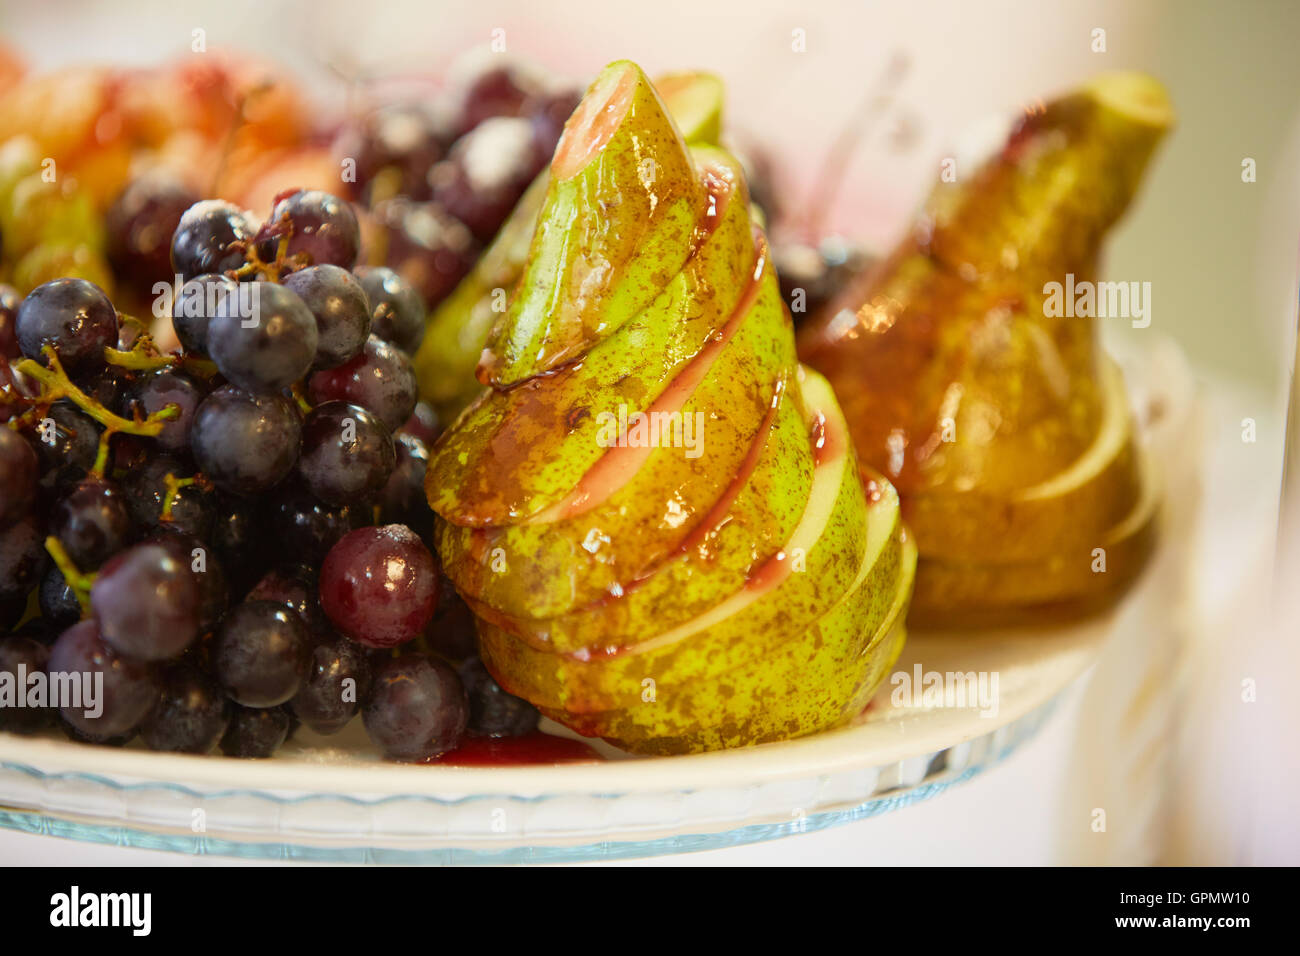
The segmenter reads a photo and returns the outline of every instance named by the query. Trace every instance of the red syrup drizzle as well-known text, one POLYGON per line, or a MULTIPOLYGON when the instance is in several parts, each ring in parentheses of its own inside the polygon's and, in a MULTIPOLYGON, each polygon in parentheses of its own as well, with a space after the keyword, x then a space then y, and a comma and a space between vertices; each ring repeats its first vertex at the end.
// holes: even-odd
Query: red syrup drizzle
POLYGON ((498 738, 488 737, 465 737, 457 748, 439 757, 425 761, 430 765, 473 767, 498 767, 561 764, 603 761, 604 757, 588 745, 580 741, 536 731, 523 736, 498 738))

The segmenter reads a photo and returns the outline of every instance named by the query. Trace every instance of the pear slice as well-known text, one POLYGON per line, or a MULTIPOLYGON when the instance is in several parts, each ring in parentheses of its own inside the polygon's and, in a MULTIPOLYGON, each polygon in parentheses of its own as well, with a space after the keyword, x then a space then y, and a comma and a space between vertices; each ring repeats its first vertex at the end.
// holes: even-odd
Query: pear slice
MULTIPOLYGON (((890 604, 901 559, 903 534, 896 493, 882 478, 868 507, 853 455, 847 446, 818 469, 800 521, 782 551, 785 558, 758 572, 748 584, 689 621, 634 643, 626 643, 621 632, 605 631, 600 643, 568 651, 535 647, 481 617, 480 634, 485 656, 500 661, 510 690, 541 706, 562 708, 576 714, 608 709, 647 676, 701 689, 755 649, 803 639, 798 635, 848 594, 862 592, 853 604, 870 618, 882 618, 890 604), (867 529, 860 551, 845 549, 854 527, 867 529)), ((835 432, 843 428, 839 411, 823 379, 810 374, 804 382, 810 409, 835 432)))
MULTIPOLYGON (((504 304, 503 296, 514 288, 522 274, 550 181, 549 169, 540 173, 522 197, 472 271, 435 310, 427 323, 426 334, 413 360, 422 397, 432 403, 441 421, 451 422, 483 390, 474 373, 490 332, 504 304)), ((684 139, 689 144, 717 144, 721 128, 724 92, 720 78, 703 72, 672 73, 655 83, 684 139)))
POLYGON ((1001 497, 976 490, 966 492, 947 490, 942 494, 917 493, 906 501, 903 512, 928 558, 957 563, 986 561, 996 563, 1033 562, 1045 554, 1063 554, 1084 546, 1089 551, 1107 530, 1123 521, 1141 492, 1134 424, 1119 368, 1105 356, 1099 373, 1103 414, 1093 442, 1071 465, 1038 483, 1001 497))
POLYGON ((647 76, 634 64, 621 60, 604 69, 567 122, 551 165, 551 179, 525 271, 508 309, 508 318, 492 331, 479 370, 479 379, 501 389, 550 371, 585 354, 649 305, 679 271, 692 250, 691 237, 704 212, 707 198, 696 177, 682 136, 647 76))
POLYGON ((756 255, 746 207, 747 199, 738 169, 721 154, 709 154, 710 187, 719 221, 693 248, 695 252, 649 307, 627 324, 616 337, 602 341, 578 362, 510 389, 493 389, 484 393, 432 451, 428 489, 431 506, 457 525, 481 527, 529 518, 562 501, 604 454, 601 411, 616 414, 625 405, 629 414, 646 411, 688 367, 735 312, 746 287, 735 278, 755 271, 756 255))
POLYGON ((1046 558, 1021 562, 957 562, 921 559, 912 611, 913 623, 925 626, 991 626, 1057 618, 1068 618, 1103 610, 1120 598, 1140 575, 1154 550, 1159 528, 1159 486, 1148 455, 1141 449, 1137 452, 1143 492, 1129 514, 1120 522, 1095 536, 1091 542, 1076 542, 1046 558))
POLYGON ((724 496, 676 552, 646 576, 625 584, 618 596, 609 595, 567 614, 538 620, 510 615, 487 603, 470 599, 470 607, 479 615, 535 649, 552 653, 608 653, 614 635, 618 646, 629 646, 697 619, 719 603, 719 595, 741 596, 767 575, 783 573, 783 561, 797 570, 797 579, 786 588, 787 603, 819 607, 848 590, 857 563, 840 560, 839 555, 859 555, 866 546, 864 525, 855 518, 857 489, 842 480, 856 468, 844 421, 823 379, 801 368, 795 392, 803 398, 782 403, 780 417, 753 470, 736 475, 736 497, 724 496), (810 436, 821 435, 826 447, 816 462, 809 453, 810 436))

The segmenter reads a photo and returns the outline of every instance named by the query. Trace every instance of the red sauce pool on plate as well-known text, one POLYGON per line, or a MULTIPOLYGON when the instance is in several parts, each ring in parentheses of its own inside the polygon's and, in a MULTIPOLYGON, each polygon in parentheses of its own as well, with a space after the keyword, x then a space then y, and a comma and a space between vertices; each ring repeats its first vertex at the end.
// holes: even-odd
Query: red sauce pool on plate
POLYGON ((522 736, 500 738, 482 737, 465 737, 457 749, 427 762, 434 765, 477 767, 541 765, 600 761, 605 759, 587 744, 571 739, 538 732, 522 736))

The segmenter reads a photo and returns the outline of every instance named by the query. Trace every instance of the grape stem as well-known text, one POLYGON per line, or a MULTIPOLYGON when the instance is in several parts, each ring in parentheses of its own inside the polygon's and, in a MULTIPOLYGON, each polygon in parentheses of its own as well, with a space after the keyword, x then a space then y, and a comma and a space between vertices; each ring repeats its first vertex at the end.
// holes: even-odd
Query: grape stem
POLYGON ((177 479, 173 473, 169 472, 164 477, 166 488, 166 498, 161 513, 161 521, 171 521, 173 506, 178 497, 180 490, 184 487, 196 484, 198 478, 192 477, 177 479))
POLYGON ((58 538, 52 535, 46 538, 45 547, 73 593, 82 611, 82 617, 89 617, 91 612, 89 598, 89 593, 96 577, 95 573, 83 573, 77 567, 58 538))
POLYGON ((24 359, 15 367, 19 372, 41 383, 43 390, 37 401, 46 407, 63 398, 69 399, 104 427, 92 473, 102 477, 107 466, 110 438, 118 432, 148 437, 159 435, 167 420, 176 418, 180 413, 179 405, 171 403, 142 419, 137 415, 130 420, 118 416, 80 390, 69 378, 52 346, 48 345, 41 350, 49 362, 48 369, 32 359, 24 359))

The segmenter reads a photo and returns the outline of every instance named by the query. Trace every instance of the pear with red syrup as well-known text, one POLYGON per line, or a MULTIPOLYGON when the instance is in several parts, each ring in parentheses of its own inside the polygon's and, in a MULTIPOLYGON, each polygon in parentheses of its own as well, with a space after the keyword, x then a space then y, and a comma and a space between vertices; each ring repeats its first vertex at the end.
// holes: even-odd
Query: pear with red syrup
POLYGON ((1096 302, 1083 302, 1086 294, 1110 296, 1108 285, 1096 283, 1101 242, 1132 201, 1155 148, 1172 123, 1172 110, 1162 86, 1143 74, 1107 74, 1023 117, 1002 149, 971 175, 937 185, 914 229, 887 260, 860 278, 799 332, 800 358, 827 376, 840 398, 859 454, 896 484, 920 552, 912 621, 943 624, 1002 623, 1081 614, 1108 606, 1125 592, 1143 567, 1155 542, 1158 498, 1129 407, 1122 376, 1096 342, 1096 302), (1079 289, 1079 308, 1067 308, 1062 297, 1079 289))
POLYGON ((714 147, 689 148, 655 88, 633 63, 607 66, 567 124, 556 153, 520 284, 489 338, 479 373, 487 387, 432 451, 426 489, 438 520, 435 534, 446 571, 477 616, 482 659, 506 691, 528 699, 552 719, 635 752, 676 753, 742 746, 806 734, 841 724, 860 712, 900 649, 916 554, 891 485, 881 476, 864 486, 843 416, 825 379, 800 366, 765 238, 752 222, 744 175, 734 158, 714 147))

